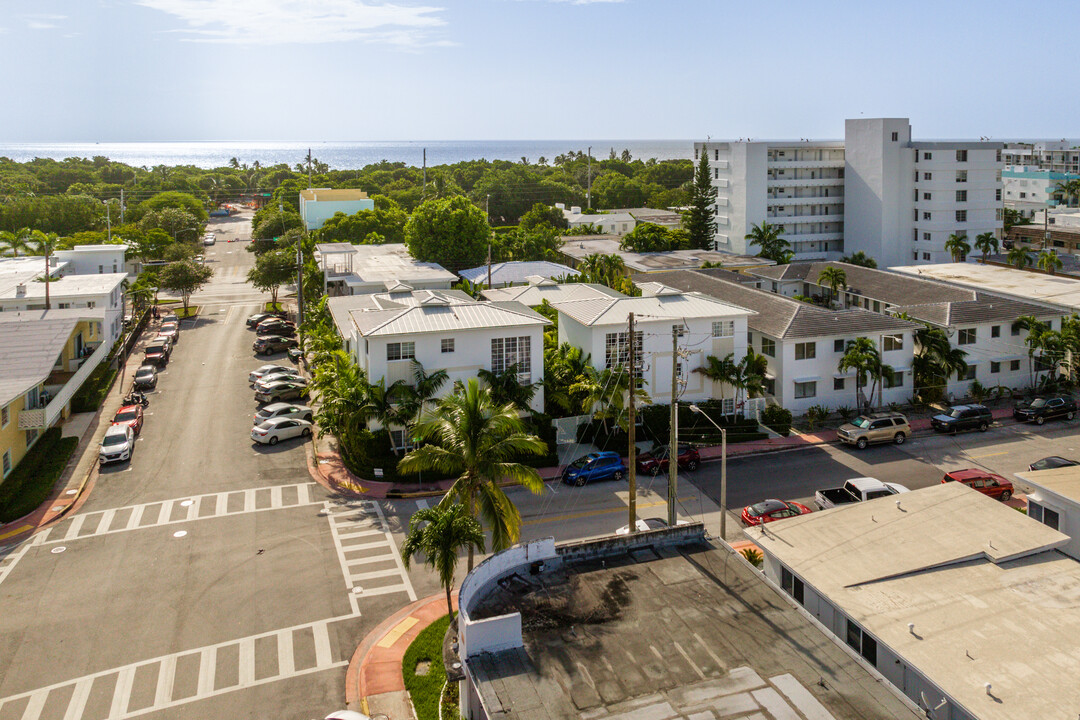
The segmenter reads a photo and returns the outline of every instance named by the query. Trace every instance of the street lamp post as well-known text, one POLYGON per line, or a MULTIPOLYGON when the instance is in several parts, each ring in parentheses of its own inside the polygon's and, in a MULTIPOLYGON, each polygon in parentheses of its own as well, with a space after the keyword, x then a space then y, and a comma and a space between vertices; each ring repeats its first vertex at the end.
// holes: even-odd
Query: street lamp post
POLYGON ((721 432, 722 442, 721 473, 720 508, 721 508, 720 533, 721 538, 726 542, 727 493, 726 452, 726 429, 718 425, 710 416, 705 413, 695 404, 690 404, 689 407, 691 411, 702 415, 721 432))

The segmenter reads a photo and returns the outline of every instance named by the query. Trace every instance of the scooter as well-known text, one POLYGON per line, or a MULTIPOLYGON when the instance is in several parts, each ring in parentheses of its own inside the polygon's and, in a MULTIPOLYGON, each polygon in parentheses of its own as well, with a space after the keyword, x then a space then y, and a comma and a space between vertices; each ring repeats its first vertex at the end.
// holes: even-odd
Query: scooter
POLYGON ((123 401, 125 405, 133 405, 137 404, 143 407, 148 407, 149 401, 143 393, 138 391, 133 390, 123 401))

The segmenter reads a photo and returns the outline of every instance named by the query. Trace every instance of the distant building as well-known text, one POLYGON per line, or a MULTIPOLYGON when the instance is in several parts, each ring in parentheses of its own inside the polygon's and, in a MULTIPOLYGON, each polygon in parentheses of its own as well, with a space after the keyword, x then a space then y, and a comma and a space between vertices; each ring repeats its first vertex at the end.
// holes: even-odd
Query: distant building
POLYGON ((494 288, 498 288, 530 282, 530 278, 537 277, 552 279, 563 277, 574 277, 578 275, 577 271, 563 264, 547 261, 513 261, 492 263, 490 267, 486 265, 460 271, 458 275, 472 283, 494 288))
POLYGON ((1058 207, 1067 201, 1057 188, 1059 184, 1080 178, 1078 174, 1057 172, 1030 166, 1009 166, 1003 170, 1002 175, 1004 207, 1018 211, 1022 217, 1031 218, 1038 212, 1058 207))
POLYGON ((619 249, 621 238, 611 235, 590 235, 586 236, 568 236, 559 251, 575 269, 579 267, 582 260, 591 255, 615 255, 621 257, 629 273, 645 273, 669 270, 700 268, 706 262, 720 265, 730 270, 740 270, 774 265, 774 261, 750 255, 738 255, 710 250, 678 250, 662 252, 638 253, 619 249))
POLYGON ((1008 166, 1028 166, 1060 173, 1080 174, 1080 148, 1074 147, 1065 139, 1057 141, 1043 141, 1031 143, 1023 143, 1015 142, 1005 143, 1003 151, 1003 161, 1008 166))
POLYGON ((587 226, 593 226, 603 233, 621 236, 631 232, 636 227, 637 221, 629 212, 582 213, 582 207, 574 206, 567 210, 562 203, 557 203, 555 207, 562 211, 571 229, 587 226))
POLYGON ((126 273, 130 275, 138 273, 138 262, 127 262, 126 255, 129 246, 120 244, 99 244, 97 245, 79 245, 67 250, 56 250, 52 254, 58 261, 67 263, 62 274, 84 274, 126 273))
POLYGON ((300 214, 306 229, 311 230, 321 228, 324 222, 339 212, 351 215, 363 210, 374 210, 374 200, 369 198, 366 192, 353 189, 340 189, 319 188, 302 190, 299 195, 300 214))
POLYGON ((357 245, 346 243, 322 243, 315 246, 315 259, 324 275, 324 290, 331 296, 364 294, 383 291, 399 284, 407 285, 413 290, 430 289, 449 289, 458 277, 436 263, 419 262, 412 258, 405 244, 357 245))

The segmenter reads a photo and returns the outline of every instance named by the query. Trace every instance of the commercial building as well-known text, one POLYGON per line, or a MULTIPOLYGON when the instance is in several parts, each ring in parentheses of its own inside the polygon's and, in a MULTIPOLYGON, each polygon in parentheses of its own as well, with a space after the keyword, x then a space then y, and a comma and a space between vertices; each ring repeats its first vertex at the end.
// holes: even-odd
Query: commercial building
POLYGON ((1080 686, 1074 680, 1080 673, 1080 616, 1076 611, 1076 588, 1080 586, 1080 562, 1062 552, 1070 537, 960 483, 946 483, 893 497, 860 502, 744 530, 764 554, 764 578, 782 589, 837 639, 861 654, 864 659, 931 717, 940 720, 1015 720, 1031 718, 1072 718, 1080 704, 1080 686))
POLYGON ((358 245, 347 243, 323 243, 315 246, 315 258, 324 276, 324 290, 331 296, 364 294, 384 291, 400 283, 415 289, 449 289, 457 277, 437 263, 418 262, 413 258, 404 244, 358 245))
POLYGON ((350 189, 312 188, 301 191, 299 195, 299 210, 306 229, 311 230, 321 228, 324 222, 339 212, 351 215, 364 210, 375 210, 374 200, 368 197, 366 192, 350 189))
POLYGON ((643 388, 656 403, 671 403, 673 362, 680 389, 679 399, 686 402, 725 397, 732 412, 733 389, 709 380, 695 370, 704 366, 709 355, 722 358, 731 353, 738 358, 745 356, 747 344, 747 318, 753 312, 695 292, 686 293, 657 283, 640 284, 643 297, 622 296, 574 300, 552 303, 559 314, 558 328, 560 344, 566 342, 583 350, 598 371, 627 365, 630 360, 629 313, 635 314, 634 356, 636 372, 643 382, 643 388), (679 355, 674 357, 672 342, 673 332, 678 332, 679 355))
POLYGON ((7 477, 42 433, 70 412, 70 399, 92 372, 107 356, 112 344, 104 341, 103 326, 104 308, 9 312, 0 313, 0 455, 2 459, 2 477, 7 477))
POLYGON ((936 262, 947 256, 943 245, 951 233, 975 236, 986 231, 1001 236, 1001 142, 913 142, 907 118, 847 119, 844 141, 733 141, 695 143, 694 158, 707 154, 717 192, 717 250, 741 254, 755 251, 745 238, 756 224, 777 224, 798 260, 837 259, 844 253, 864 252, 885 266, 905 262, 936 262))
MULTIPOLYGON (((849 342, 858 337, 867 337, 880 349, 884 363, 893 368, 893 374, 885 379, 872 399, 872 405, 907 402, 913 392, 912 364, 915 348, 914 331, 920 326, 913 322, 855 307, 836 310, 810 304, 728 280, 723 271, 707 270, 675 271, 644 276, 679 290, 697 292, 754 312, 747 317, 748 332, 747 347, 766 357, 768 364, 765 386, 767 395, 795 414, 804 413, 810 406, 819 405, 831 408, 860 406, 853 370, 839 371, 838 366, 849 342)), ((862 387, 862 402, 868 401, 869 387, 862 387)))
POLYGON ((459 276, 476 285, 482 285, 489 288, 500 288, 529 282, 535 277, 550 279, 565 277, 575 277, 579 274, 572 268, 562 264, 548 261, 512 261, 510 262, 499 262, 460 271, 459 276))
POLYGON ((462 580, 459 595, 457 662, 450 661, 450 681, 459 681, 462 716, 471 720, 639 720, 912 720, 923 715, 844 644, 830 641, 804 612, 784 601, 779 590, 761 581, 759 573, 729 548, 708 543, 701 522, 674 528, 556 545, 553 537, 518 545, 488 557, 462 580))

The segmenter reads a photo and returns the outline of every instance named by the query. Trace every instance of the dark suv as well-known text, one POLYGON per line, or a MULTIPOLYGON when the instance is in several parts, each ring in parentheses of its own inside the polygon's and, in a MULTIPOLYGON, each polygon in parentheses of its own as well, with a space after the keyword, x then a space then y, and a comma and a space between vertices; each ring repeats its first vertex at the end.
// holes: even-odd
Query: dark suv
POLYGON ((977 429, 981 432, 985 432, 993 421, 992 411, 982 405, 973 404, 952 406, 947 413, 937 415, 931 418, 931 426, 936 431, 954 433, 961 430, 977 429))
POLYGON ((257 354, 268 355, 295 347, 299 344, 296 339, 277 336, 267 336, 265 337, 259 337, 253 344, 253 349, 257 354))
POLYGON ((165 340, 157 340, 147 345, 144 350, 144 361, 147 363, 163 366, 167 364, 170 352, 169 343, 165 340))
MULTIPOLYGON (((669 466, 669 446, 656 446, 649 452, 637 454, 637 472, 650 474, 655 476, 663 472, 667 473, 669 466)), ((695 470, 700 466, 700 455, 696 448, 688 446, 679 446, 677 463, 680 469, 695 470)))
POLYGON ((1070 420, 1074 419, 1077 409, 1077 405, 1073 398, 1068 396, 1056 396, 1047 398, 1037 398, 1030 402, 1017 404, 1014 408, 1013 415, 1016 420, 1021 422, 1032 421, 1041 426, 1046 420, 1057 418, 1063 418, 1070 420))

